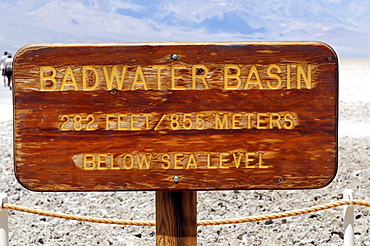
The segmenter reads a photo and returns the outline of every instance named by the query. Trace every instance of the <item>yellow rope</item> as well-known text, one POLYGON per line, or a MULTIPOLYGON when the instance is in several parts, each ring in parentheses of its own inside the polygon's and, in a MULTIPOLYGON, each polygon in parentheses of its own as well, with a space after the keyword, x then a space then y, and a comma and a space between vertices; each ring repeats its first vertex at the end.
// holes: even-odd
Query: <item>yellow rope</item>
POLYGON ((109 219, 97 218, 85 216, 78 216, 59 213, 49 212, 41 210, 36 209, 32 209, 16 205, 15 205, 4 203, 2 208, 6 209, 17 210, 17 211, 46 216, 57 218, 87 222, 99 223, 110 224, 124 225, 143 226, 155 226, 155 222, 141 221, 123 220, 113 219, 109 219))
MULTIPOLYGON (((240 223, 255 222, 259 221, 276 219, 310 213, 333 208, 346 205, 350 205, 352 201, 348 200, 343 200, 335 202, 319 205, 307 208, 300 209, 284 212, 270 214, 257 216, 252 216, 244 218, 234 219, 210 220, 203 220, 197 222, 197 226, 217 225, 234 224, 240 223)), ((122 220, 114 219, 109 219, 97 218, 85 216, 78 216, 44 211, 42 210, 26 208, 21 206, 4 203, 2 207, 4 209, 8 209, 45 216, 64 219, 75 220, 79 221, 88 222, 110 224, 124 225, 141 226, 155 226, 155 222, 145 221, 122 220)), ((353 200, 352 204, 355 205, 370 207, 370 202, 363 201, 359 200, 353 200)))
POLYGON ((301 209, 284 212, 270 214, 257 216, 252 216, 244 218, 236 219, 211 220, 208 220, 198 221, 197 225, 199 226, 214 225, 235 224, 239 223, 254 222, 266 220, 277 219, 286 217, 295 216, 303 214, 315 212, 336 207, 350 204, 350 202, 348 201, 342 200, 344 201, 340 201, 327 204, 320 205, 308 208, 301 209))

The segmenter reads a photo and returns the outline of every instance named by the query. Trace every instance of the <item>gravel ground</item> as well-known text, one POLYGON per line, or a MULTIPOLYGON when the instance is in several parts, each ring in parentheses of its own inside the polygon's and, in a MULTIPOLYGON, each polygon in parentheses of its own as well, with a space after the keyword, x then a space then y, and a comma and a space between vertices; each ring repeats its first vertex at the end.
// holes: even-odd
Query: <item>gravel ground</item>
MULTIPOLYGON (((370 87, 364 88, 370 77, 370 60, 345 60, 340 62, 340 117, 339 170, 333 182, 324 188, 316 190, 274 191, 206 191, 198 192, 198 220, 237 218, 292 210, 341 200, 344 189, 349 188, 354 190, 355 199, 370 201, 370 192, 368 188, 370 183, 370 135, 365 132, 370 126, 370 100, 367 95, 370 87)), ((10 203, 50 211, 72 214, 119 219, 142 220, 155 220, 155 192, 135 192, 49 193, 28 191, 18 183, 13 173, 12 130, 12 121, 5 115, 9 106, 4 96, 7 92, 2 88, 0 93, 3 118, 0 122, 0 167, 1 175, 0 190, 8 195, 10 203)), ((343 245, 343 234, 342 207, 314 213, 281 219, 233 225, 198 227, 198 245, 343 245)), ((119 226, 80 222, 33 215, 9 210, 10 245, 155 245, 155 227, 119 226)), ((355 207, 355 245, 370 245, 369 221, 370 215, 370 208, 355 207)))

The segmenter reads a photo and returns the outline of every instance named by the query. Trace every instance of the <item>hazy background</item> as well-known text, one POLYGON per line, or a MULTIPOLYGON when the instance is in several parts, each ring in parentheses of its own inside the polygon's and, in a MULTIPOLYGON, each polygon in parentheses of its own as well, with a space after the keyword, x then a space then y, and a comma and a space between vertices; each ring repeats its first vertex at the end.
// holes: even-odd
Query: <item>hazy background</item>
POLYGON ((133 42, 204 41, 272 41, 282 40, 286 41, 307 40, 323 41, 334 47, 340 58, 370 58, 370 0, 307 0, 303 1, 293 0, 210 0, 161 0, 157 1, 145 0, 141 1, 137 0, 31 0, 0 0, 0 52, 7 50, 13 54, 22 46, 32 43, 59 42, 133 42))
MULTIPOLYGON (((339 57, 353 59, 340 59, 339 165, 338 174, 332 183, 325 188, 316 190, 262 191, 230 191, 198 192, 198 219, 229 219, 291 210, 341 200, 344 188, 355 189, 355 199, 370 201, 369 181, 370 177, 370 82, 370 0, 274 0, 250 1, 228 0, 210 1, 200 0, 190 1, 162 0, 158 1, 80 0, 0 0, 0 53, 6 50, 14 54, 22 46, 32 43, 59 42, 117 42, 220 41, 281 41, 314 40, 326 42, 335 49, 339 57)), ((78 193, 69 192, 55 193, 31 192, 21 187, 13 173, 12 92, 0 82, 0 191, 8 194, 10 203, 54 212, 119 219, 155 220, 155 192, 101 192, 78 193)), ((198 245, 324 245, 343 245, 342 208, 328 210, 305 216, 298 216, 277 220, 226 226, 211 226, 198 228, 198 245)), ((155 245, 155 229, 148 227, 117 226, 78 222, 37 216, 9 210, 10 245, 108 245, 155 245)), ((370 214, 368 208, 356 207, 355 245, 369 245, 369 222, 370 214)))

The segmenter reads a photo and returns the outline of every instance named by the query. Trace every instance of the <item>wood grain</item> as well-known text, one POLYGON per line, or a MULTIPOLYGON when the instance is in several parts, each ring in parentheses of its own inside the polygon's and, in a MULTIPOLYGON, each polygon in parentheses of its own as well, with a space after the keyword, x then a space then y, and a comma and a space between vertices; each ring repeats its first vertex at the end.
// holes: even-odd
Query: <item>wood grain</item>
POLYGON ((161 246, 192 246, 197 245, 197 191, 156 191, 156 245, 161 246))
POLYGON ((338 62, 334 51, 328 45, 318 42, 258 42, 254 43, 174 43, 110 44, 40 44, 27 46, 19 50, 14 61, 14 130, 15 172, 20 183, 29 189, 40 191, 188 190, 229 189, 289 189, 320 188, 330 183, 337 171, 337 154, 338 62), (238 68, 230 68, 225 72, 225 63, 239 67, 241 85, 236 89, 225 89, 225 76, 231 76, 227 81, 231 87, 239 82, 235 78, 238 68), (311 70, 311 88, 306 88, 303 77, 298 89, 299 65, 307 76, 309 65, 311 70), (114 80, 108 89, 107 75, 110 79, 116 67, 120 77, 126 68, 122 87, 114 80), (150 160, 150 168, 144 163, 144 157, 150 160), (176 61, 170 58, 175 52, 179 57, 176 61), (277 86, 279 80, 270 73, 280 76, 281 85, 277 86), (180 182, 174 182, 173 176, 179 176, 180 182), (273 68, 273 64, 278 65, 281 71, 273 68), (91 90, 83 89, 84 82, 91 90), (99 82, 93 89, 97 77, 99 82), (254 66, 258 74, 252 72, 254 66), (249 87, 244 87, 249 79, 249 87), (256 76, 260 77, 261 87, 256 76))

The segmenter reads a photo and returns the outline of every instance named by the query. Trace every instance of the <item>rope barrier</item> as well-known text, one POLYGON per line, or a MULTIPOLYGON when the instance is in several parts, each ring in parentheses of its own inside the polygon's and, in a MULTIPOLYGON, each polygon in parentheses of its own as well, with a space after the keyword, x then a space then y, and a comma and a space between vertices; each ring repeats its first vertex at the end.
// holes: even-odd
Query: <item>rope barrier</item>
POLYGON ((110 224, 122 225, 143 226, 155 226, 155 222, 143 221, 124 220, 112 219, 97 218, 86 216, 79 216, 59 213, 49 212, 41 210, 36 209, 32 209, 16 205, 8 204, 9 203, 4 203, 3 205, 3 209, 7 209, 16 210, 22 212, 34 214, 51 217, 63 219, 73 220, 85 222, 99 223, 110 224))
MULTIPOLYGON (((370 202, 363 201, 359 200, 342 200, 340 201, 334 202, 315 206, 307 208, 300 209, 284 212, 270 214, 257 216, 252 216, 244 218, 234 219, 210 220, 202 220, 197 222, 197 226, 221 225, 230 224, 236 224, 241 223, 254 222, 266 220, 278 219, 286 217, 296 216, 304 214, 316 212, 337 207, 351 204, 361 206, 370 207, 370 202)), ((41 210, 36 209, 32 209, 12 204, 4 203, 2 207, 4 209, 9 209, 27 213, 35 214, 43 216, 80 221, 85 222, 99 223, 110 224, 122 225, 143 226, 155 226, 155 222, 149 221, 120 220, 116 219, 111 219, 97 218, 86 216, 79 216, 59 213, 49 212, 41 210)))

